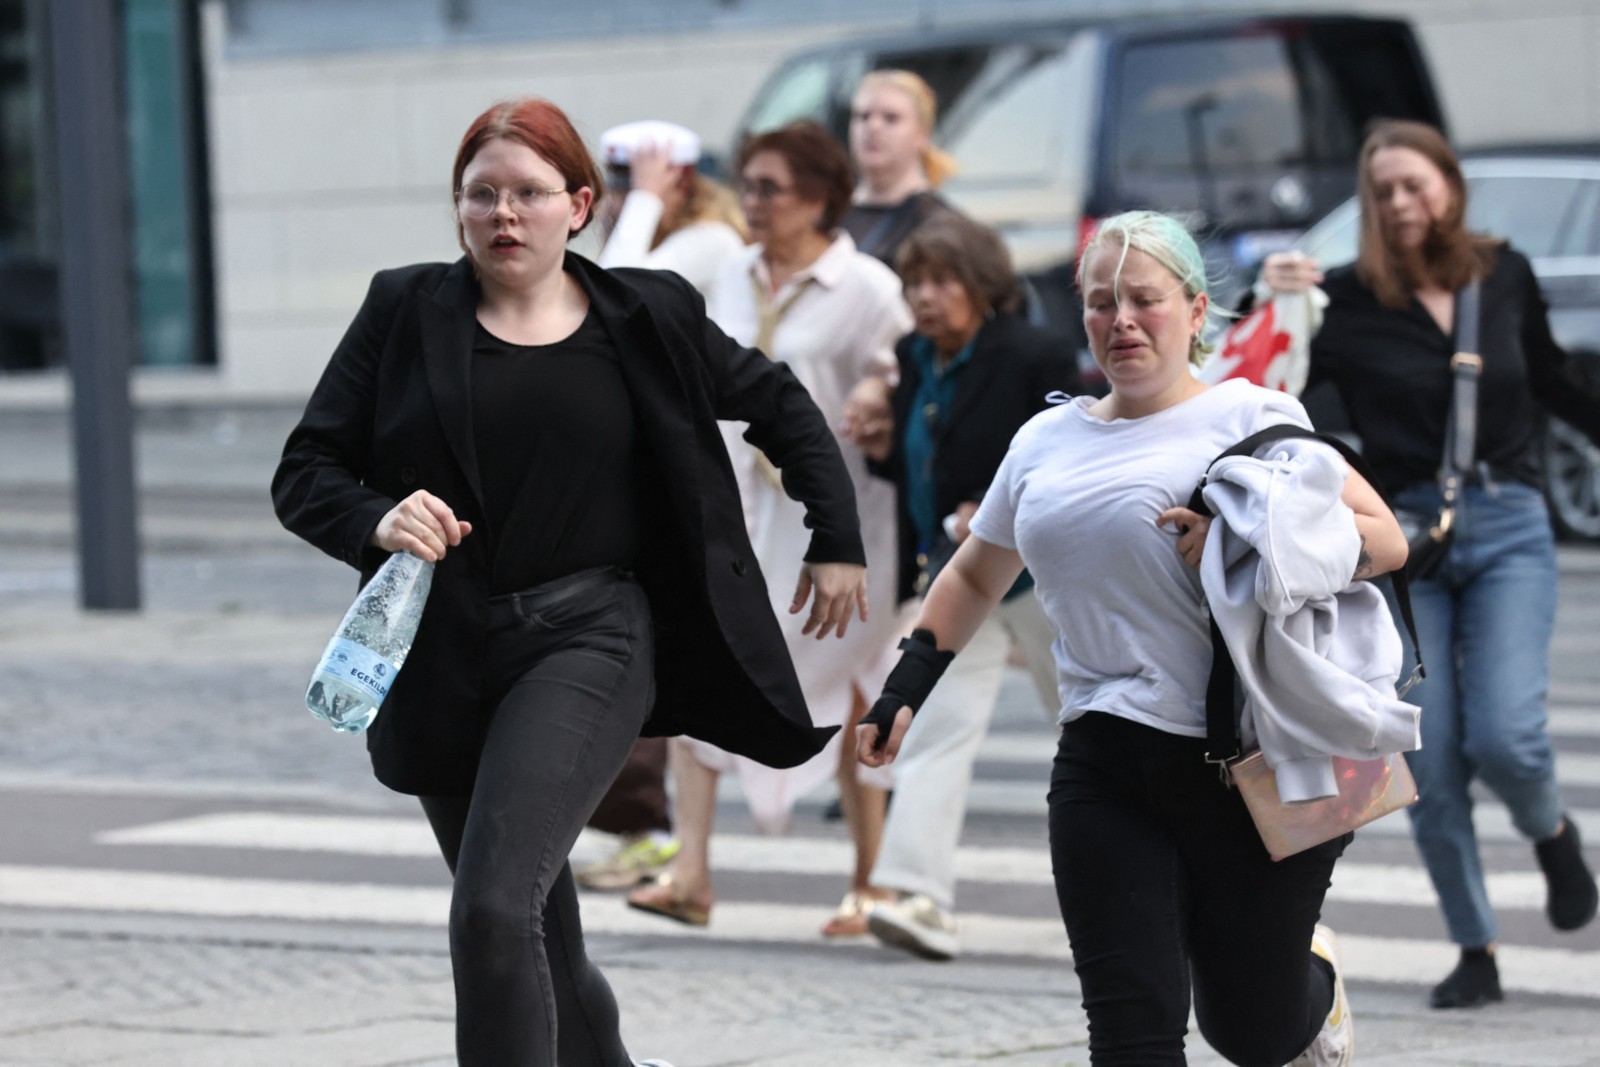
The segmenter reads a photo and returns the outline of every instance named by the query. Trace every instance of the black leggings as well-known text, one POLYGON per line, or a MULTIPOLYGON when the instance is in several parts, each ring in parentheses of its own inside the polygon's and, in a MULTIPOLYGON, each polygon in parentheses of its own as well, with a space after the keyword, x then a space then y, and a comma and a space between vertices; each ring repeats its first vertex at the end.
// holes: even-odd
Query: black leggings
POLYGON ((576 889, 566 856, 638 737, 653 695, 653 643, 648 605, 640 587, 618 574, 583 572, 524 593, 491 599, 485 685, 494 707, 471 797, 422 797, 423 809, 455 878, 450 919, 450 941, 457 1002, 457 1054, 460 1067, 554 1067, 559 1064, 627 1067, 631 1062, 619 1036, 617 1005, 607 982, 584 952, 576 889))
POLYGON ((1283 1067, 1310 1046, 1333 1003, 1332 969, 1308 950, 1334 864, 1353 834, 1272 863, 1237 791, 1225 787, 1203 758, 1204 740, 1173 735, 1110 714, 1091 712, 1066 725, 1054 764, 1049 795, 1049 828, 1054 878, 1088 1017, 1091 1060, 1095 1065, 1182 1065, 1191 991, 1200 1032, 1216 1051, 1235 1064, 1283 1067))

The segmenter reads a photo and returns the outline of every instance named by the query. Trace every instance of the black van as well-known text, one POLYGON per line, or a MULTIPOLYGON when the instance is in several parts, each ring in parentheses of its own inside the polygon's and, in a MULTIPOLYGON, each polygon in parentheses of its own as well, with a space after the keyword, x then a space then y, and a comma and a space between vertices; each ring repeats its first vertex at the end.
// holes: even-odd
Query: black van
POLYGON ((1075 324, 1079 314, 1070 281, 1072 259, 1096 218, 1138 206, 1179 213, 1202 235, 1214 273, 1225 281, 1217 298, 1231 301, 1240 279, 1268 253, 1288 247, 1305 227, 1352 194, 1362 129, 1373 117, 1404 117, 1443 126, 1442 112, 1424 59, 1409 24, 1395 19, 1298 15, 1281 17, 1138 18, 989 24, 851 39, 803 51, 787 59, 767 80, 741 124, 740 136, 809 116, 845 138, 853 88, 868 69, 899 66, 926 78, 941 102, 936 139, 962 167, 942 191, 963 210, 1003 233, 1020 270, 1032 279, 1046 319, 1075 324))

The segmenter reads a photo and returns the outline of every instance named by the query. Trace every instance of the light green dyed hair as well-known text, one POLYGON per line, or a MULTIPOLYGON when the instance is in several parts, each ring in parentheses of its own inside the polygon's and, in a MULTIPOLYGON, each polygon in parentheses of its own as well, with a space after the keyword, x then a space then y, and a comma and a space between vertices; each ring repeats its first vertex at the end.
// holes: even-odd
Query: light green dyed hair
MULTIPOLYGON (((1184 225, 1172 216, 1153 211, 1135 210, 1112 216, 1102 221, 1084 246, 1078 262, 1076 278, 1080 293, 1083 289, 1085 264, 1091 253, 1099 250, 1116 251, 1119 256, 1115 277, 1119 279, 1128 251, 1137 250, 1151 257, 1180 281, 1186 296, 1191 301, 1200 294, 1208 295, 1207 315, 1214 313, 1209 302, 1209 284, 1203 257, 1194 238, 1184 225)), ((1191 341, 1189 357, 1191 364, 1202 364, 1215 347, 1197 334, 1191 341)))

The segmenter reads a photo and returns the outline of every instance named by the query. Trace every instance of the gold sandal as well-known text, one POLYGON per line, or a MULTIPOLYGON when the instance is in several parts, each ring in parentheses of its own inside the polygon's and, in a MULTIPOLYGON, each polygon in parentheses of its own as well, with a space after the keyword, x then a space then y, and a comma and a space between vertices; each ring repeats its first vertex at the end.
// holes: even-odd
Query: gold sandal
POLYGON ((882 900, 889 899, 889 895, 870 890, 866 891, 851 890, 847 892, 831 918, 821 929, 822 936, 829 938, 864 936, 869 932, 867 918, 873 906, 882 900))
POLYGON ((687 891, 666 872, 660 874, 650 883, 636 890, 628 896, 627 903, 630 908, 671 919, 688 925, 704 927, 708 925, 712 905, 701 905, 690 900, 687 891))

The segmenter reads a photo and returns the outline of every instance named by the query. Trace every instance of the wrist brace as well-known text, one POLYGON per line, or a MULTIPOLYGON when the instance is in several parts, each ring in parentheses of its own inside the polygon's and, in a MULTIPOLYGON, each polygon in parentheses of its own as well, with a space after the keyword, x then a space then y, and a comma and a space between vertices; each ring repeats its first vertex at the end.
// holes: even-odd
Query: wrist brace
POLYGON ((876 750, 881 750, 886 743, 896 715, 901 707, 910 707, 914 715, 925 701, 956 654, 951 651, 939 651, 932 631, 918 628, 898 644, 903 654, 886 680, 882 693, 860 722, 877 726, 876 750))

